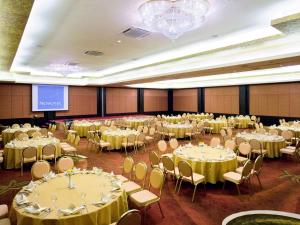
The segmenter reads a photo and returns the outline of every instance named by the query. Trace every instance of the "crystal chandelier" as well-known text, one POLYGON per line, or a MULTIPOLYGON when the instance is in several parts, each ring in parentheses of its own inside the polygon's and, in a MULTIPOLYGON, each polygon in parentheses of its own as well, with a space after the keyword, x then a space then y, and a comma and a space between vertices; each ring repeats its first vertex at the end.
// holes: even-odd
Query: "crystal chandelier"
POLYGON ((207 0, 149 0, 140 6, 138 10, 145 26, 151 31, 161 33, 167 37, 171 39, 176 39, 184 33, 188 31, 193 30, 197 28, 204 22, 205 16, 209 9, 209 4, 207 0))
POLYGON ((67 64, 51 64, 46 68, 50 71, 59 73, 65 76, 69 75, 67 74, 75 73, 81 71, 81 67, 80 67, 77 65, 72 65, 65 63, 67 64))

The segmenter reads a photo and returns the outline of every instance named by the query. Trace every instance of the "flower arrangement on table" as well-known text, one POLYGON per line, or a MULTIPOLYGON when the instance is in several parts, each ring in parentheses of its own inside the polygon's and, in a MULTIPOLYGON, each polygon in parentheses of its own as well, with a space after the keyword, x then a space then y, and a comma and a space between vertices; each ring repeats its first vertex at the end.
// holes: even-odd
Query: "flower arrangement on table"
POLYGON ((73 184, 71 179, 72 175, 76 174, 74 172, 74 168, 70 169, 69 169, 65 171, 65 175, 68 176, 69 180, 68 187, 70 189, 74 189, 75 187, 75 185, 73 184))

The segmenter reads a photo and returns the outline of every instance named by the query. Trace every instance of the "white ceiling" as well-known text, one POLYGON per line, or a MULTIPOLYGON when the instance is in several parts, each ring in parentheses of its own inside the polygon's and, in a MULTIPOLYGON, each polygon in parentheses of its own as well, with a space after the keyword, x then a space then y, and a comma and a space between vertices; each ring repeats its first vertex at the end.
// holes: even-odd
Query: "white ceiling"
MULTIPOLYGON (((234 43, 238 44, 267 37, 274 37, 282 33, 269 25, 272 19, 300 11, 299 0, 210 0, 211 7, 203 26, 196 30, 185 34, 174 42, 159 34, 154 33, 149 36, 139 40, 126 37, 120 33, 131 26, 143 28, 136 9, 146 0, 53 0, 49 1, 35 0, 32 10, 10 72, 12 73, 10 78, 0 75, 0 80, 9 79, 19 82, 55 83, 87 85, 100 85, 138 79, 166 74, 171 74, 198 69, 199 60, 203 61, 214 60, 217 53, 208 53, 197 58, 193 57, 175 62, 177 66, 174 71, 174 64, 165 64, 168 60, 201 52, 229 46, 234 43), (45 73, 49 65, 55 63, 68 63, 75 62, 84 69, 83 73, 71 75, 66 78, 61 75, 45 73), (97 57, 89 56, 82 54, 87 50, 95 50, 103 52, 103 56, 97 57), (188 60, 193 61, 198 65, 188 67, 188 60), (18 75, 14 72, 28 73, 32 75, 18 75), (116 42, 121 39, 121 43, 116 42)), ((300 50, 295 48, 288 48, 290 43, 296 40, 285 37, 285 41, 273 40, 272 45, 267 43, 260 47, 255 45, 245 48, 233 46, 231 48, 235 54, 229 54, 232 60, 225 63, 232 65, 246 59, 239 56, 250 52, 258 58, 257 51, 261 57, 282 57, 278 53, 300 55, 300 50), (273 48, 278 47, 278 52, 274 51, 271 55, 269 50, 273 48), (290 50, 283 53, 282 48, 290 50)), ((211 68, 221 66, 216 61, 207 65, 211 68)), ((222 53, 217 59, 224 62, 222 53)), ((225 53, 227 60, 229 52, 225 53)), ((296 44, 300 44, 297 38, 296 44)))

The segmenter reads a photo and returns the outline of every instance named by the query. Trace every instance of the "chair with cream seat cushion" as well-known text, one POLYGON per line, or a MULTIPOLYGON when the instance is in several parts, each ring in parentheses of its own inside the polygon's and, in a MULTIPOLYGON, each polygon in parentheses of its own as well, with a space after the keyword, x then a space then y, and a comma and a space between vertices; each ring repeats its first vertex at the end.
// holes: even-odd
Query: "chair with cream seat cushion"
POLYGON ((155 128, 153 127, 152 126, 149 130, 149 135, 146 135, 145 139, 147 143, 148 143, 154 140, 155 134, 155 128))
POLYGON ((287 145, 291 145, 292 143, 293 136, 293 132, 289 130, 284 130, 283 132, 282 130, 281 136, 284 138, 287 145))
POLYGON ((132 174, 134 166, 134 161, 132 157, 128 156, 124 159, 122 167, 122 175, 117 175, 117 178, 123 182, 127 182, 130 179, 132 179, 132 174))
POLYGON ((257 132, 259 134, 266 134, 267 133, 266 129, 262 128, 259 128, 257 132))
POLYGON ((263 149, 262 144, 259 140, 255 139, 251 139, 249 142, 249 143, 251 147, 251 155, 254 154, 265 156, 268 152, 266 149, 263 149))
POLYGON ((54 164, 56 164, 56 157, 57 159, 56 150, 56 146, 53 144, 47 144, 49 145, 45 145, 42 150, 42 154, 41 159, 44 160, 50 160, 54 159, 54 164))
POLYGON ((280 149, 281 156, 283 154, 284 154, 294 157, 295 157, 296 160, 300 161, 300 141, 298 141, 296 145, 297 146, 288 146, 284 148, 280 149))
POLYGON ((210 146, 212 147, 216 147, 220 145, 221 141, 219 137, 213 137, 210 141, 210 146))
POLYGON ((130 201, 136 206, 140 208, 143 208, 145 213, 145 218, 146 216, 146 211, 148 206, 152 204, 157 203, 159 207, 161 213, 164 218, 164 216, 160 204, 161 195, 164 182, 164 174, 162 170, 158 168, 154 168, 151 172, 150 174, 148 190, 146 189, 139 191, 134 193, 129 196, 130 201))
POLYGON ((31 168, 31 172, 32 178, 33 180, 37 180, 43 178, 43 176, 49 173, 51 168, 50 169, 50 165, 47 161, 43 160, 38 160, 40 161, 35 162, 31 168))
POLYGON ((142 223, 142 217, 140 211, 136 209, 132 209, 124 213, 118 221, 119 222, 116 222, 109 225, 141 225, 142 223))
POLYGON ((240 192, 239 185, 243 183, 244 182, 248 182, 248 187, 251 191, 251 183, 250 179, 252 167, 252 164, 250 160, 248 160, 244 165, 241 173, 233 172, 228 172, 224 174, 223 175, 224 180, 223 189, 224 190, 226 182, 228 181, 233 183, 236 184, 237 189, 238 191, 239 196, 240 194, 240 192))
POLYGON ((136 153, 139 147, 143 147, 144 151, 146 151, 145 139, 146 135, 144 133, 140 133, 138 136, 136 141, 134 142, 136 151, 136 153))
POLYGON ((160 161, 160 159, 156 152, 155 151, 151 151, 150 153, 149 151, 149 158, 150 164, 152 168, 158 168, 163 170, 163 165, 160 161))
POLYGON ((170 174, 171 176, 176 178, 177 180, 179 176, 179 171, 178 167, 176 167, 172 159, 173 158, 171 158, 167 156, 163 156, 161 160, 162 160, 162 162, 165 174, 167 175, 170 174))
POLYGON ((71 141, 69 142, 73 143, 73 146, 62 146, 61 148, 64 155, 71 155, 69 154, 77 155, 77 147, 79 144, 80 140, 80 136, 78 135, 72 135, 71 137, 71 141), (73 139, 74 137, 74 141, 73 139))
MULTIPOLYGON (((171 157, 174 156, 170 153, 167 153, 168 146, 167 145, 166 141, 164 140, 160 140, 159 142, 158 140, 157 147, 158 145, 159 154, 161 157, 166 155, 167 156, 171 157)), ((172 139, 171 137, 170 141, 172 139)))
POLYGON ((13 124, 12 127, 12 129, 16 129, 20 128, 20 125, 18 124, 13 124))
POLYGON ((169 140, 169 145, 172 151, 173 151, 178 148, 179 145, 177 139, 175 138, 171 138, 170 142, 169 140))
POLYGON ((194 202, 194 199, 196 191, 198 184, 203 183, 205 189, 205 178, 203 175, 196 173, 193 172, 192 169, 191 165, 186 161, 183 160, 178 162, 179 178, 178 178, 176 183, 175 190, 176 190, 177 185, 178 187, 177 193, 179 193, 181 188, 182 181, 185 181, 190 183, 194 185, 194 190, 192 198, 192 202, 194 202))
POLYGON ((237 154, 237 159, 238 163, 243 164, 247 161, 249 160, 251 152, 251 145, 247 142, 243 142, 241 143, 240 143, 237 154), (242 157, 245 156, 247 157, 242 157), (241 156, 242 155, 244 156, 241 156))
POLYGON ((235 141, 230 139, 225 141, 225 147, 224 145, 225 149, 230 149, 234 151, 236 146, 235 141))
POLYGON ((270 129, 269 132, 270 135, 278 135, 279 133, 277 129, 270 129))
POLYGON ((28 147, 22 150, 21 169, 21 175, 23 175, 23 168, 24 164, 33 162, 37 161, 38 157, 37 156, 37 148, 35 147, 28 147))
POLYGON ((126 138, 123 139, 125 140, 121 143, 122 149, 123 147, 127 156, 127 149, 132 147, 133 149, 134 150, 135 150, 135 146, 136 136, 133 134, 131 134, 126 138))
POLYGON ((129 195, 135 192, 139 191, 144 188, 147 174, 147 166, 145 162, 140 162, 135 165, 135 170, 134 181, 129 181, 122 184, 122 187, 125 191, 127 195, 129 195))
POLYGON ((204 123, 204 129, 206 133, 207 131, 210 135, 212 133, 213 129, 213 127, 211 127, 210 123, 206 121, 204 123))
POLYGON ((36 131, 32 133, 31 136, 33 138, 38 139, 36 138, 41 138, 42 136, 42 134, 38 131, 36 131))
POLYGON ((237 146, 239 146, 241 143, 246 142, 247 142, 246 139, 245 139, 241 137, 235 137, 236 145, 237 146))
POLYGON ((60 158, 57 163, 57 169, 59 173, 61 173, 73 168, 74 166, 74 162, 72 158, 67 156, 64 156, 60 158))
POLYGON ((31 124, 29 123, 24 123, 23 126, 23 128, 31 128, 31 124))
POLYGON ((167 137, 168 139, 172 139, 170 138, 175 137, 175 133, 171 132, 169 128, 165 127, 164 126, 163 131, 164 138, 167 137))
POLYGON ((195 137, 195 132, 196 132, 194 128, 187 128, 185 131, 184 136, 190 138, 191 141, 194 135, 195 137))
POLYGON ((17 140, 23 141, 24 140, 28 140, 29 138, 28 134, 23 132, 19 133, 16 137, 17 140))

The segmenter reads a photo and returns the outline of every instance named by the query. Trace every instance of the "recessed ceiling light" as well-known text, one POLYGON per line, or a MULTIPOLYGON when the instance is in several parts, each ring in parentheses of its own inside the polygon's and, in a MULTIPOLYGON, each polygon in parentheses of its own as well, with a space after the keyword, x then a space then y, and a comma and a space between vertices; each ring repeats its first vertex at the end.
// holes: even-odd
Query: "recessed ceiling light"
POLYGON ((122 41, 121 40, 117 40, 117 43, 121 43, 122 41))
POLYGON ((85 55, 94 56, 100 56, 104 55, 104 53, 99 51, 92 50, 88 50, 84 52, 85 55))

